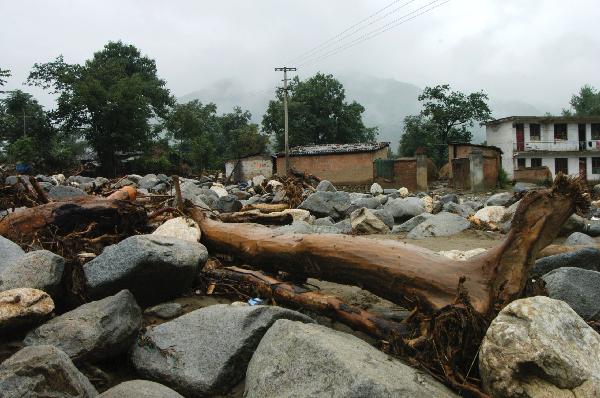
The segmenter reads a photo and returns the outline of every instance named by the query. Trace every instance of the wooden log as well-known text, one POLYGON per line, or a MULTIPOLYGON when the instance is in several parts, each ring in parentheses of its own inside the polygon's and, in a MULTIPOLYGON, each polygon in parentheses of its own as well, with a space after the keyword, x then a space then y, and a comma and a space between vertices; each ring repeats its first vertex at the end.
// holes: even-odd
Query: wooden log
POLYGON ((267 298, 272 298, 278 302, 294 308, 303 308, 324 315, 341 322, 356 330, 366 333, 376 338, 386 340, 392 336, 401 336, 407 333, 406 326, 398 322, 392 321, 359 308, 347 304, 335 296, 306 289, 288 282, 284 282, 260 272, 236 267, 226 267, 207 270, 203 274, 218 280, 230 280, 236 282, 239 286, 248 285, 254 294, 267 298))
POLYGON ((223 213, 218 216, 221 221, 227 223, 255 223, 265 225, 285 225, 293 223, 293 218, 292 214, 286 213, 263 213, 258 210, 252 210, 250 211, 246 211, 231 213, 223 213))
POLYGON ((259 210, 263 213, 280 212, 284 210, 289 208, 289 205, 285 203, 270 204, 260 203, 255 203, 257 204, 252 204, 244 206, 241 211, 259 210))
POLYGON ((91 222, 95 223, 96 231, 106 233, 118 230, 132 230, 147 224, 147 216, 144 208, 131 202, 135 197, 135 188, 125 187, 106 198, 91 196, 80 197, 66 201, 53 202, 30 208, 25 209, 9 214, 0 221, 0 235, 16 242, 24 241, 30 241, 37 232, 52 226, 52 232, 61 235, 86 228, 91 222))
POLYGON ((468 300, 477 313, 488 316, 523 294, 529 271, 539 251, 554 240, 561 226, 576 210, 585 208, 589 202, 585 195, 585 186, 580 180, 558 175, 553 189, 531 192, 524 196, 514 216, 511 229, 503 243, 484 254, 466 261, 454 261, 425 249, 398 241, 374 241, 364 237, 322 234, 305 235, 293 234, 274 234, 270 228, 254 224, 228 224, 213 220, 198 209, 190 209, 190 214, 202 229, 202 241, 213 250, 231 254, 256 267, 270 272, 283 271, 303 277, 311 277, 362 287, 405 308, 416 308, 423 313, 433 313, 456 303, 457 291, 468 292, 468 300))

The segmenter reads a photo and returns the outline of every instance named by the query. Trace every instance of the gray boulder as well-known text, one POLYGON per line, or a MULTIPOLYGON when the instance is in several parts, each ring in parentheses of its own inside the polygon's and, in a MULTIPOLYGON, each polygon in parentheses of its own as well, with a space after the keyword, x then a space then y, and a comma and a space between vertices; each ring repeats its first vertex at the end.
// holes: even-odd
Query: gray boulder
POLYGON ((590 247, 586 247, 573 252, 557 254, 539 259, 535 261, 534 266, 531 271, 531 275, 535 277, 543 275, 562 267, 574 267, 596 271, 600 271, 600 250, 590 247))
POLYGON ((598 185, 594 185, 594 187, 592 189, 592 194, 596 197, 600 196, 600 184, 596 184, 598 185))
POLYGON ((324 226, 333 226, 334 224, 334 223, 331 217, 324 217, 322 218, 317 218, 313 223, 313 225, 324 226))
POLYGON ((585 320, 600 320, 600 272, 571 267, 563 267, 550 272, 542 277, 545 282, 549 297, 566 302, 585 320))
POLYGON ((447 194, 439 198, 439 200, 442 204, 443 205, 449 203, 453 203, 460 204, 458 196, 455 194, 447 194))
POLYGON ((502 206, 506 205, 513 197, 513 194, 509 192, 501 192, 503 193, 498 193, 493 195, 489 198, 488 199, 485 204, 487 206, 502 206))
POLYGON ((467 206, 471 208, 476 212, 478 210, 479 210, 484 207, 483 203, 476 201, 466 201, 461 205, 466 206, 467 206))
POLYGON ((25 255, 25 253, 20 246, 8 239, 7 239, 0 235, 0 273, 5 267, 9 266, 15 262, 21 257, 25 255))
POLYGON ((320 181, 316 188, 316 191, 332 192, 336 192, 337 190, 333 184, 329 181, 327 180, 324 180, 320 181))
POLYGON ((433 217, 433 214, 427 213, 422 213, 410 219, 399 225, 394 226, 392 229, 392 233, 403 233, 408 232, 429 218, 433 217))
POLYGON ((90 382, 75 366, 68 356, 56 347, 46 345, 35 347, 26 347, 17 352, 0 364, 0 397, 5 398, 19 398, 23 397, 38 398, 58 397, 63 398, 88 398, 96 397, 98 393, 90 382))
POLYGON ((350 206, 350 197, 348 193, 340 191, 332 192, 319 191, 312 194, 297 207, 301 209, 307 210, 317 217, 324 217, 329 216, 336 220, 344 218, 350 206))
POLYGON ((413 397, 418 398, 455 397, 455 395, 429 375, 390 357, 357 337, 314 324, 305 324, 288 320, 278 320, 265 334, 251 360, 246 375, 245 398, 256 398, 328 397, 332 398, 359 397, 413 397))
POLYGON ((171 319, 179 316, 183 314, 183 307, 181 304, 174 302, 167 303, 162 303, 152 307, 148 308, 144 311, 144 314, 157 317, 163 319, 171 319))
POLYGON ((62 284, 61 283, 65 266, 65 260, 61 257, 47 250, 39 250, 31 252, 25 254, 11 264, 0 270, 0 291, 18 288, 32 288, 44 291, 55 299, 59 297, 64 293, 62 284))
POLYGON ((139 188, 145 189, 149 190, 160 183, 160 181, 155 174, 147 174, 139 180, 138 184, 139 188))
POLYGON ((28 288, 19 288, 0 292, 0 337, 18 333, 29 330, 30 328, 38 325, 50 317, 55 307, 52 299, 47 293, 40 290, 28 288))
POLYGON ((170 321, 148 329, 134 346, 131 355, 131 360, 136 370, 141 376, 164 384, 188 397, 201 397, 225 393, 243 378, 250 358, 267 329, 278 319, 289 319, 312 323, 311 319, 297 312, 278 307, 266 306, 246 306, 214 305, 194 311, 170 321))
POLYGON ((425 210, 423 203, 419 198, 413 197, 408 197, 406 198, 402 198, 394 199, 390 200, 385 204, 384 209, 394 218, 395 222, 403 222, 426 211, 425 210))
POLYGON ((219 197, 215 205, 215 209, 222 213, 231 213, 240 211, 242 208, 242 203, 238 200, 236 196, 232 195, 225 196, 219 197))
POLYGON ((426 237, 443 236, 451 236, 469 228, 470 226, 470 222, 458 215, 446 212, 441 212, 429 218, 418 225, 408 233, 407 237, 413 239, 421 239, 426 237))
POLYGON ((394 219, 392 215, 384 209, 375 209, 377 210, 372 210, 371 212, 382 221, 383 221, 386 226, 391 230, 394 226, 394 219))
POLYGON ((350 234, 352 231, 352 227, 350 219, 344 219, 334 224, 334 227, 342 234, 350 234))
POLYGON ((535 190, 541 188, 537 185, 532 183, 520 182, 516 182, 512 190, 516 193, 521 193, 531 191, 531 190, 535 190))
POLYGON ((574 232, 588 233, 588 220, 576 214, 572 214, 563 225, 560 230, 559 235, 563 236, 567 236, 574 232))
POLYGON ((123 382, 111 388, 98 396, 98 398, 185 398, 173 390, 161 384, 146 380, 131 380, 129 381, 123 382))
POLYGON ((124 290, 115 295, 84 304, 49 321, 29 333, 23 341, 27 346, 52 345, 59 348, 75 361, 98 361, 116 356, 128 350, 134 341, 141 326, 142 318, 141 311, 132 294, 128 290, 124 290))
POLYGON ((66 182, 69 183, 83 184, 90 183, 94 181, 94 178, 90 177, 81 176, 77 175, 78 176, 71 176, 67 178, 66 182))
POLYGON ((453 202, 449 202, 445 204, 444 203, 442 210, 451 213, 456 214, 462 217, 467 218, 472 215, 476 213, 475 212, 472 207, 463 205, 457 204, 453 202))
POLYGON ((580 232, 573 232, 566 240, 564 244, 567 245, 592 245, 596 243, 596 241, 591 237, 590 236, 580 232))
POLYGON ((48 193, 48 198, 57 201, 68 200, 79 197, 84 197, 88 195, 82 190, 78 188, 70 186, 58 185, 52 187, 48 193))
POLYGON ((208 257, 208 253, 205 247, 199 243, 166 236, 150 235, 136 235, 128 238, 115 245, 106 247, 100 255, 83 266, 86 292, 90 298, 101 298, 118 292, 124 289, 129 289, 140 303, 144 305, 156 304, 174 297, 191 287, 200 267, 205 263, 208 257))
POLYGON ((514 301, 504 308, 490 325, 483 340, 479 353, 479 367, 484 390, 493 397, 521 397, 526 398, 549 397, 600 397, 600 336, 564 302, 546 297, 539 296, 514 301))
POLYGON ((384 234, 390 232, 389 228, 381 219, 376 216, 368 209, 363 207, 352 212, 350 218, 352 227, 354 231, 365 234, 384 234))
POLYGON ((351 201, 351 205, 356 209, 364 207, 370 209, 377 209, 382 207, 381 202, 379 198, 371 197, 366 197, 364 198, 358 198, 354 199, 351 201))
POLYGON ((587 227, 586 232, 589 236, 596 237, 600 236, 600 222, 596 220, 593 220, 587 227))

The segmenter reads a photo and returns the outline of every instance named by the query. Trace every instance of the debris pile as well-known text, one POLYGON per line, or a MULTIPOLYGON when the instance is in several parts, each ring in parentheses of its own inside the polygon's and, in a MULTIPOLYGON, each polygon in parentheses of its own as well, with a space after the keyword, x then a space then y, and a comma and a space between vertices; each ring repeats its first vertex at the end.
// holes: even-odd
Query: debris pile
POLYGON ((461 197, 445 189, 411 193, 405 188, 385 189, 375 183, 367 192, 343 192, 330 182, 294 171, 289 177, 268 179, 259 176, 240 184, 229 184, 216 176, 183 178, 161 174, 129 175, 114 180, 76 176, 4 176, 0 182, 0 332, 4 342, 0 349, 0 390, 8 397, 21 396, 21 388, 43 388, 50 395, 119 396, 162 392, 163 396, 241 396, 240 383, 245 380, 244 397, 319 396, 328 391, 327 396, 425 396, 429 397, 550 396, 566 390, 577 396, 600 395, 600 338, 594 329, 600 321, 596 280, 600 280, 600 255, 595 238, 600 232, 585 186, 580 181, 558 176, 553 188, 461 197), (502 242, 492 249, 455 250, 438 253, 401 242, 407 239, 415 242, 467 233, 483 229, 502 242), (389 303, 391 311, 358 304, 316 286, 314 280, 361 287, 389 303), (343 323, 361 338, 330 329, 328 322, 343 323), (539 283, 546 285, 548 298, 537 296, 539 283), (192 304, 201 296, 217 305, 192 304), (549 245, 560 235, 571 235, 563 243, 549 245), (53 383, 57 371, 64 383, 53 383))

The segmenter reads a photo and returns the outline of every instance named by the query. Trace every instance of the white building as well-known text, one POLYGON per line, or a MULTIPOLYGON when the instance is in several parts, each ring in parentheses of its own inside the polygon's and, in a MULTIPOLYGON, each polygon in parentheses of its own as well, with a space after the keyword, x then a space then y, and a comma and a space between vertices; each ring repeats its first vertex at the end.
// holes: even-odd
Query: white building
POLYGON ((589 181, 600 180, 600 116, 588 117, 561 117, 545 116, 541 117, 527 116, 511 116, 486 123, 486 132, 487 144, 501 148, 504 153, 502 160, 502 166, 509 177, 513 178, 515 169, 534 167, 547 166, 554 178, 559 171, 574 176, 581 175, 589 181))

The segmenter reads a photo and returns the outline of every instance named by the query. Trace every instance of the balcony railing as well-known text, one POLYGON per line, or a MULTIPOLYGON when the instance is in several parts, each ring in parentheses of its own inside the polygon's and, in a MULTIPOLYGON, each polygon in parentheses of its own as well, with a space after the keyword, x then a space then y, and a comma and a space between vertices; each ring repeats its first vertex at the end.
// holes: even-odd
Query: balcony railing
POLYGON ((546 151, 600 151, 600 140, 578 141, 557 140, 553 141, 541 141, 519 142, 515 143, 513 148, 515 152, 546 151))

